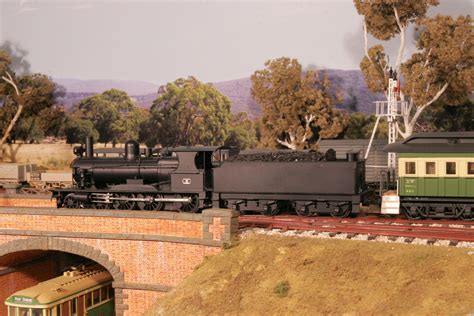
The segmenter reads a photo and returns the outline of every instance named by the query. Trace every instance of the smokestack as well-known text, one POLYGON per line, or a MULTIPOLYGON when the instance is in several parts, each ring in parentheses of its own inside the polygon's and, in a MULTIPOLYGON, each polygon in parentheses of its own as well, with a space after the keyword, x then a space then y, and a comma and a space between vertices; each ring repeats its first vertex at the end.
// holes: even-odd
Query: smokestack
POLYGON ((140 151, 138 142, 133 140, 130 140, 125 143, 125 159, 130 161, 138 159, 140 155, 139 151, 140 151))
POLYGON ((93 138, 89 136, 90 137, 86 137, 86 158, 93 158, 93 138))

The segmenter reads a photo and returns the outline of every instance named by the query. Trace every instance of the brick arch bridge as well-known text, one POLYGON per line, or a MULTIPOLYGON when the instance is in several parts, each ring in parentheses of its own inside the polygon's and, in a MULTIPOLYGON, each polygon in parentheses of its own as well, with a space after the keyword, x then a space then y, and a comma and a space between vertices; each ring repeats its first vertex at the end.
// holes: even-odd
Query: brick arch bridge
MULTIPOLYGON (((13 284, 19 284, 25 277, 27 267, 30 278, 37 271, 43 269, 44 261, 37 259, 29 261, 24 258, 47 254, 66 253, 90 259, 102 265, 112 276, 116 299, 116 315, 140 315, 164 293, 169 291, 186 277, 207 256, 220 253, 223 243, 230 241, 238 228, 238 214, 234 211, 213 209, 206 210, 199 214, 160 212, 54 209, 0 207, 0 284, 10 284, 2 280, 13 277, 13 284)), ((4 285, 0 297, 2 306, 5 298, 17 290, 4 285)), ((35 283, 45 280, 36 278, 35 283)), ((50 255, 51 260, 55 260, 54 255, 50 255)))

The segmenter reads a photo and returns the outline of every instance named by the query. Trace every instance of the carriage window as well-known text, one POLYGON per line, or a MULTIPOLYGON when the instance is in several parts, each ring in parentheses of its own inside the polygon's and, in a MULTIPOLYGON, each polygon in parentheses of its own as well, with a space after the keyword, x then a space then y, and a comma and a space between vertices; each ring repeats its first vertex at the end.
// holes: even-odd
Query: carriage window
POLYGON ((114 297, 113 288, 111 284, 109 284, 107 288, 108 290, 108 296, 109 298, 113 298, 114 297))
POLYGON ((405 162, 405 173, 408 174, 416 174, 416 163, 414 162, 405 162))
POLYGON ((467 167, 467 171, 469 175, 474 175, 474 162, 468 162, 467 165, 468 163, 467 167))
POLYGON ((64 302, 66 303, 61 304, 61 316, 70 316, 70 307, 69 302, 64 302))
POLYGON ((449 175, 455 175, 456 173, 456 162, 446 162, 446 174, 449 175))
POLYGON ((427 175, 432 175, 436 174, 436 163, 434 162, 426 162, 425 167, 426 167, 426 171, 425 169, 427 175))
POLYGON ((75 298, 71 301, 71 305, 72 315, 75 315, 73 316, 77 315, 77 298, 75 298))
POLYGON ((94 305, 99 303, 100 301, 100 294, 99 289, 98 289, 94 291, 93 294, 93 303, 94 305))
POLYGON ((55 309, 56 313, 56 314, 53 315, 57 316, 61 316, 61 305, 57 305, 56 308, 55 306, 53 312, 55 309))
POLYGON ((90 308, 88 307, 92 306, 92 293, 90 292, 86 294, 86 308, 90 308))
POLYGON ((41 309, 32 309, 32 316, 43 316, 43 310, 41 309))
POLYGON ((31 316, 29 309, 30 308, 19 308, 18 313, 19 311, 18 315, 21 316, 31 316))
POLYGON ((101 293, 101 301, 103 301, 107 299, 107 287, 103 287, 100 289, 101 293))

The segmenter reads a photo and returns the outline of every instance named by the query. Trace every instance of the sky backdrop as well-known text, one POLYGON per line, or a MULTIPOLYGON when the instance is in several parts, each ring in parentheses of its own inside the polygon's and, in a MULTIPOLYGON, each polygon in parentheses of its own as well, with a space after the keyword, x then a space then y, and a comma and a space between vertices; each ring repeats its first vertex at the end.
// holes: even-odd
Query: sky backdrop
MULTIPOLYGON (((363 55, 362 17, 358 15, 351 0, 271 1, 123 1, 99 0, 95 1, 69 0, 0 0, 0 44, 8 39, 27 51, 32 71, 44 73, 56 78, 142 80, 162 84, 190 74, 205 82, 214 82, 249 77, 256 69, 262 69, 266 60, 284 56, 296 58, 305 66, 314 65, 323 68, 346 69, 359 69, 359 63, 363 55)), ((441 13, 456 16, 460 14, 474 14, 473 0, 441 0, 440 6, 429 11, 430 15, 441 13)), ((414 48, 410 37, 407 56, 414 48)), ((399 45, 396 41, 390 48, 394 50, 399 45)))

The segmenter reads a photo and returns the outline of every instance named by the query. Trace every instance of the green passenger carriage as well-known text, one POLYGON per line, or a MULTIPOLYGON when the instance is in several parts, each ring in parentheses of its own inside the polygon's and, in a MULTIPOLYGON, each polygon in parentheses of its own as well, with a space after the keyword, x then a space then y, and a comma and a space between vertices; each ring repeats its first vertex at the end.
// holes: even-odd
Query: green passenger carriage
POLYGON ((114 294, 112 286, 112 278, 107 270, 97 265, 93 265, 88 267, 83 266, 66 271, 63 275, 40 283, 34 286, 19 291, 8 297, 5 302, 8 308, 8 316, 94 316, 98 315, 105 316, 111 316, 115 314, 114 309, 114 294))
POLYGON ((411 219, 444 217, 474 220, 474 132, 457 132, 455 133, 426 133, 413 135, 402 142, 386 146, 385 151, 398 153, 398 172, 399 176, 398 187, 398 192, 401 211, 411 219))

